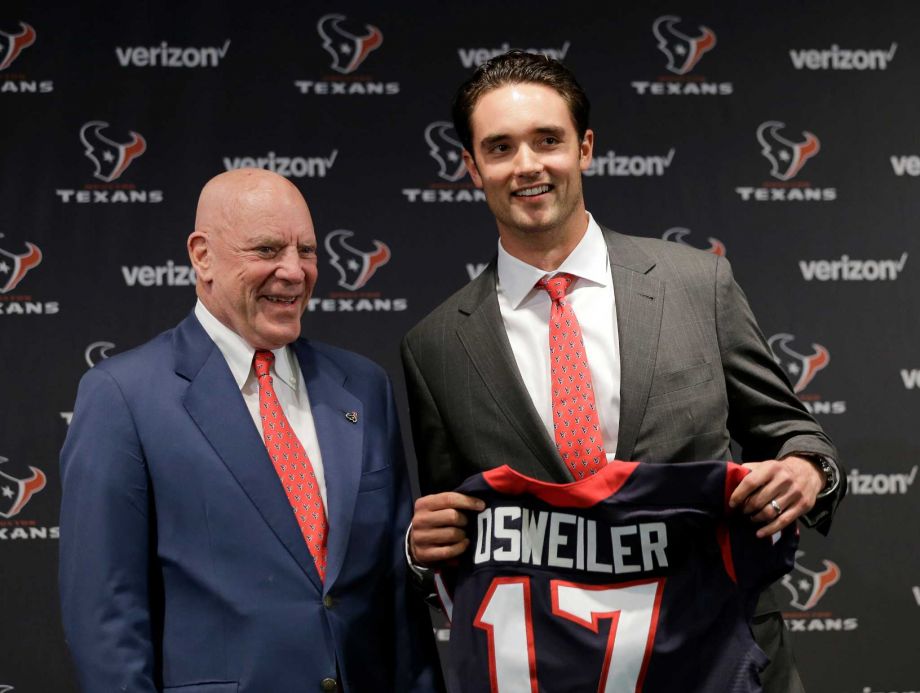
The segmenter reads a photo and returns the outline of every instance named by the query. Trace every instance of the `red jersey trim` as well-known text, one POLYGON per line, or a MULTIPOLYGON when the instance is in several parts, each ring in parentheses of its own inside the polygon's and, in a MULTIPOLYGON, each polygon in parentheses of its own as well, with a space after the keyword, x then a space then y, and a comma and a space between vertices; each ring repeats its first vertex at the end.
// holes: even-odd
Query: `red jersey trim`
POLYGON ((726 469, 725 491, 724 500, 724 507, 727 514, 729 511, 729 500, 735 489, 741 481, 750 471, 750 470, 734 462, 726 462, 726 469))
MULTIPOLYGON (((737 585, 738 581, 732 553, 730 532, 727 524, 723 522, 717 528, 717 538, 726 572, 731 580, 737 585)), ((724 506, 727 514, 731 512, 728 505, 730 497, 737 486, 750 470, 733 462, 727 462, 724 498, 724 506)))
POLYGON ((615 494, 624 484, 639 463, 614 460, 595 474, 584 479, 564 484, 540 481, 521 474, 506 465, 501 466, 483 473, 482 477, 495 491, 507 495, 518 495, 529 494, 549 504, 560 507, 588 508, 593 506, 615 494))

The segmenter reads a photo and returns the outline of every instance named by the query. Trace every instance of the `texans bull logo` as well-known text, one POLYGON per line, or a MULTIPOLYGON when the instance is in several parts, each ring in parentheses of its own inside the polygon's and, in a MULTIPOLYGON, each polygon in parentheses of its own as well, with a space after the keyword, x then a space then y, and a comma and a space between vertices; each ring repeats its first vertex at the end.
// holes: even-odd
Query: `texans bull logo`
POLYGON ((330 257, 330 263, 338 272, 340 276, 338 285, 348 290, 354 291, 364 286, 378 269, 389 261, 391 254, 389 247, 380 241, 374 240, 375 250, 370 252, 360 251, 345 241, 355 234, 351 231, 340 229, 332 232, 326 236, 324 243, 326 249, 330 257))
POLYGON ((830 360, 830 353, 823 345, 812 343, 812 354, 808 355, 803 354, 791 348, 789 344, 795 339, 793 335, 785 333, 781 333, 772 336, 768 341, 776 362, 784 370, 793 386, 793 390, 797 394, 804 390, 819 371, 825 368, 830 360))
MULTIPOLYGON (((34 495, 43 489, 46 484, 46 476, 40 469, 29 466, 32 473, 31 477, 24 479, 18 479, 6 473, 0 468, 0 518, 9 519, 17 515, 34 495)), ((8 461, 6 457, 0 457, 0 465, 8 461)))
POLYGON ((129 142, 119 143, 102 134, 102 130, 110 126, 105 121, 90 121, 83 125, 80 131, 80 138, 85 148, 85 154, 94 164, 94 177, 105 182, 111 182, 120 177, 134 159, 142 155, 146 150, 146 142, 143 136, 136 132, 130 131, 131 138, 129 142))
POLYGON ((809 610, 816 606, 828 589, 839 581, 841 573, 840 569, 833 561, 823 560, 824 569, 820 570, 811 570, 800 565, 799 558, 805 554, 799 550, 796 554, 796 560, 792 571, 783 577, 781 583, 790 593, 790 605, 801 611, 809 610))
MULTIPOLYGON (((682 227, 673 227, 663 234, 662 239, 693 247, 686 239, 691 233, 689 229, 682 227)), ((701 248, 708 252, 722 257, 726 256, 726 246, 716 238, 710 237, 707 239, 710 244, 708 248, 701 248)))
POLYGON ((429 148, 429 154, 438 164, 439 168, 438 175, 443 179, 453 182, 457 181, 465 175, 466 169, 462 155, 463 147, 457 136, 452 124, 446 121, 435 121, 426 128, 424 135, 429 148))
POLYGON ((777 121, 766 121, 757 128, 757 138, 762 148, 761 153, 771 164, 770 174, 777 179, 784 181, 789 180, 797 175, 806 162, 820 151, 820 142, 814 134, 803 130, 804 141, 796 143, 780 135, 779 131, 785 127, 784 123, 777 121))
POLYGON ((333 60, 330 68, 342 74, 348 74, 355 71, 372 51, 378 48, 383 43, 383 34, 377 27, 370 25, 364 25, 365 34, 359 35, 351 32, 343 28, 342 24, 347 18, 342 14, 327 14, 320 18, 317 25, 317 30, 323 41, 322 47, 332 56, 333 60))
POLYGON ((674 28, 681 20, 676 16, 667 15, 658 18, 653 25, 653 32, 658 42, 658 47, 668 58, 666 68, 676 74, 683 75, 691 71, 705 53, 712 49, 716 44, 716 36, 714 32, 705 26, 699 26, 701 33, 698 37, 692 37, 674 28))
POLYGON ((4 32, 0 32, 0 70, 4 70, 9 67, 24 49, 34 44, 36 37, 36 33, 33 27, 23 22, 20 22, 21 31, 17 34, 11 34, 4 32))
POLYGON ((27 252, 22 255, 16 255, 0 248, 0 294, 4 294, 14 290, 29 270, 40 264, 43 256, 39 248, 32 243, 26 242, 27 252))
POLYGON ((115 343, 104 341, 94 342, 87 346, 84 353, 85 360, 89 368, 93 367, 98 363, 110 357, 108 352, 115 347, 115 343))

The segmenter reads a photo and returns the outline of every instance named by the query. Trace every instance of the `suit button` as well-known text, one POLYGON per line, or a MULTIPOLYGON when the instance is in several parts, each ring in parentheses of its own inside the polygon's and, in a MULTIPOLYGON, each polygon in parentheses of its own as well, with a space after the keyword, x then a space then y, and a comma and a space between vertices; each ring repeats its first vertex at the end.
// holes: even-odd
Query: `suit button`
POLYGON ((329 677, 322 679, 320 686, 322 691, 329 692, 333 692, 337 690, 338 686, 337 681, 333 678, 329 677))
MULTIPOLYGON (((323 597, 323 604, 327 609, 331 609, 334 603, 333 598, 328 594, 323 597)), ((334 680, 330 679, 326 679, 323 681, 328 680, 333 681, 333 685, 335 684, 334 680)), ((325 689, 323 690, 335 690, 333 689, 325 689)))

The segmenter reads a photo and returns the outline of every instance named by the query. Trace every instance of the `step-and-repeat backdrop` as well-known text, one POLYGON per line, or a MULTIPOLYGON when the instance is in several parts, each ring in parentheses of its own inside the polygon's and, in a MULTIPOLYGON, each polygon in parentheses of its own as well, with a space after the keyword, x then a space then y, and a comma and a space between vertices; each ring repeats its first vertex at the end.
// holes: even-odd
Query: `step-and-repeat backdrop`
POLYGON ((492 3, 294 3, 25 3, 7 0, 0 13, 0 444, 0 690, 24 693, 75 691, 59 623, 56 573, 60 490, 58 461, 80 374, 106 357, 131 348, 181 320, 194 306, 194 278, 184 249, 201 184, 220 171, 246 166, 266 167, 297 183, 311 206, 321 246, 320 279, 304 321, 305 334, 367 354, 387 368, 402 391, 397 343, 408 328, 482 268, 495 252, 496 229, 482 196, 464 172, 448 109, 455 88, 479 63, 512 46, 553 55, 572 68, 592 98, 596 157, 584 180, 588 208, 601 223, 624 232, 668 239, 728 256, 794 389, 838 444, 851 486, 829 539, 805 531, 795 571, 784 581, 788 628, 810 691, 841 693, 920 691, 917 632, 920 621, 920 486, 917 482, 920 410, 920 8, 915 3, 793 2, 492 3))

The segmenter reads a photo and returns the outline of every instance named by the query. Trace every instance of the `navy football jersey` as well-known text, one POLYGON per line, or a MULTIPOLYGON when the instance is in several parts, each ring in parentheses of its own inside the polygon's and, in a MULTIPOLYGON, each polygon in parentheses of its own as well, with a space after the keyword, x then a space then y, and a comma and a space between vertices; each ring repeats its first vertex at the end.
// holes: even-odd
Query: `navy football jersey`
POLYGON ((792 568, 798 536, 795 524, 771 538, 756 539, 756 526, 741 513, 729 513, 726 501, 748 470, 733 463, 640 464, 615 461, 592 477, 566 485, 543 483, 523 476, 504 466, 469 478, 456 490, 486 501, 486 510, 470 516, 467 531, 472 544, 455 569, 440 574, 440 584, 451 621, 448 672, 451 690, 457 693, 598 693, 760 692, 759 673, 768 661, 754 642, 749 624, 759 592, 792 568))

